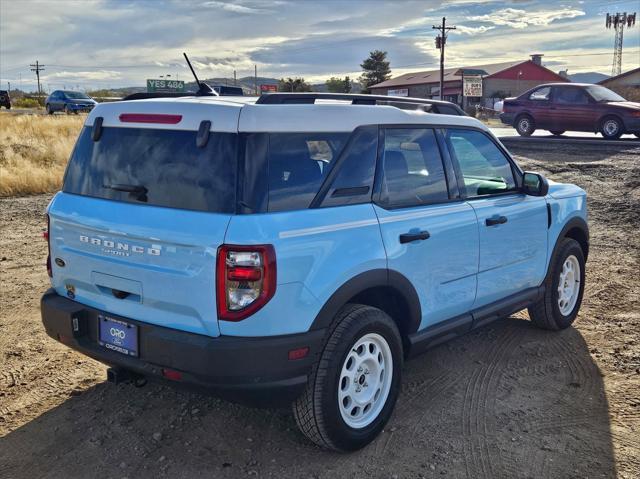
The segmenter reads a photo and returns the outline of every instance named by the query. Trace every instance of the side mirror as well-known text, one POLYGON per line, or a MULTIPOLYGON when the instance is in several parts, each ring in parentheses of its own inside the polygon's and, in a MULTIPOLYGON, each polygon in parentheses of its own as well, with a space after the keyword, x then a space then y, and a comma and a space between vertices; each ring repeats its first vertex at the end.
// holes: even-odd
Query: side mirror
POLYGON ((542 175, 538 173, 532 172, 524 172, 523 181, 523 192, 528 195, 533 196, 543 196, 547 195, 549 188, 549 184, 546 178, 542 175))

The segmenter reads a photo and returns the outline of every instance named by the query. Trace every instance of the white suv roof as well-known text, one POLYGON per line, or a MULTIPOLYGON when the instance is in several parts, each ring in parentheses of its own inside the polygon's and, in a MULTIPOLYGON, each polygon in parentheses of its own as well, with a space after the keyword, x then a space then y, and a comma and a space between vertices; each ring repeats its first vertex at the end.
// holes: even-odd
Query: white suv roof
POLYGON ((303 132, 316 131, 329 132, 352 131, 359 126, 373 124, 405 124, 471 126, 489 131, 485 125, 472 117, 429 113, 418 110, 405 110, 389 105, 373 105, 351 104, 343 101, 329 100, 313 104, 264 104, 256 103, 258 97, 230 96, 208 97, 197 97, 159 98, 103 103, 96 106, 86 120, 85 125, 90 127, 98 116, 103 118, 103 127, 140 127, 164 129, 197 130, 202 121, 211 121, 211 131, 232 132, 303 132), (121 114, 161 115, 182 115, 179 123, 167 124, 148 122, 127 122, 120 119, 121 114))

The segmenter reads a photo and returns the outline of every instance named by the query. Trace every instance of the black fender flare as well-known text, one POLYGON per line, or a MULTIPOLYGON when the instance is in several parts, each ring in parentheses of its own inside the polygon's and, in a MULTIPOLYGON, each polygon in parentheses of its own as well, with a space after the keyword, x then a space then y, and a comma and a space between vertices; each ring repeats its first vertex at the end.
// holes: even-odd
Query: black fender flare
POLYGON ((551 266, 552 264, 562 239, 566 238, 568 232, 574 229, 579 229, 584 234, 585 244, 581 244, 586 262, 589 251, 589 228, 587 222, 581 217, 573 217, 566 223, 558 235, 554 245, 552 253, 547 264, 547 275, 550 274, 551 266))
POLYGON ((310 330, 329 328, 334 318, 340 309, 353 298, 359 294, 369 289, 379 287, 387 287, 391 288, 404 299, 408 307, 409 317, 404 319, 407 323, 407 334, 417 332, 422 319, 421 307, 418 295, 410 280, 397 271, 385 269, 375 269, 358 274, 341 285, 330 297, 323 306, 312 323, 310 330))

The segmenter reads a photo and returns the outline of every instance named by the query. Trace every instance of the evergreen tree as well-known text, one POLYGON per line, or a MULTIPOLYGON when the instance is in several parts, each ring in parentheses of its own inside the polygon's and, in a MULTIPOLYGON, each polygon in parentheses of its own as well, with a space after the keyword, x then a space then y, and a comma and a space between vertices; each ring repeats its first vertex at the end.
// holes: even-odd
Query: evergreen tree
POLYGON ((386 61, 387 53, 379 50, 375 50, 370 53, 368 58, 360 65, 363 70, 360 80, 363 85, 363 93, 370 93, 370 88, 371 86, 387 80, 391 77, 391 72, 388 61, 386 61))

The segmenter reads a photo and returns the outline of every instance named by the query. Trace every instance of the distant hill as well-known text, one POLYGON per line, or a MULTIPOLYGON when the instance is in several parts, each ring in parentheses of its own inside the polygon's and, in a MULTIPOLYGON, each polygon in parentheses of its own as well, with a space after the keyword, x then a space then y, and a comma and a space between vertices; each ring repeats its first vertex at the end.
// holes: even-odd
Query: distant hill
POLYGON ((585 72, 583 73, 578 73, 569 75, 569 79, 573 82, 578 83, 597 83, 610 77, 610 75, 603 74, 598 72, 585 72))
MULTIPOLYGON (((236 79, 235 85, 243 88, 245 94, 252 94, 254 90, 254 76, 249 76, 236 79)), ((223 85, 234 86, 234 78, 217 77, 219 78, 210 78, 201 80, 210 85, 223 85)), ((145 86, 125 87, 111 90, 115 93, 121 94, 123 96, 133 93, 146 92, 146 84, 145 86)), ((278 85, 279 79, 268 77, 258 77, 257 80, 258 89, 262 84, 271 85, 278 85)), ((318 92, 326 92, 327 90, 325 83, 312 84, 312 90, 318 92)), ((195 81, 185 82, 185 91, 197 91, 195 81)), ((358 82, 354 82, 353 85, 352 93, 359 93, 362 88, 358 82)))

